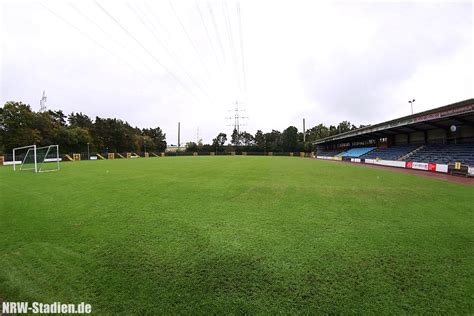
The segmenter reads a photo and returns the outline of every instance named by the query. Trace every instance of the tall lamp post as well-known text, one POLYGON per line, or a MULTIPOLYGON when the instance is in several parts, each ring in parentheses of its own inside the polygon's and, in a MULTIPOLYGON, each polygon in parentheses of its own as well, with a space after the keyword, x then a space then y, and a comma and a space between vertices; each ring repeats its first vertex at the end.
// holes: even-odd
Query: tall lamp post
POLYGON ((87 148, 88 156, 88 160, 90 160, 90 144, 91 143, 87 142, 87 148))
POLYGON ((413 104, 415 101, 415 99, 408 101, 410 103, 411 107, 411 113, 413 116, 414 111, 413 113, 413 104))

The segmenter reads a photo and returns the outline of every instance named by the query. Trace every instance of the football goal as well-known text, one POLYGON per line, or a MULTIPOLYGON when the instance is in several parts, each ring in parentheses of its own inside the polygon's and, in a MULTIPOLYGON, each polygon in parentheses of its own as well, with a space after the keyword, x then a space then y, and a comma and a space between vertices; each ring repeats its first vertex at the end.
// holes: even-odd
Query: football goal
POLYGON ((13 170, 26 171, 41 172, 58 171, 60 167, 59 163, 61 159, 59 156, 59 145, 53 145, 38 147, 35 145, 30 145, 28 146, 19 147, 13 149, 13 170))

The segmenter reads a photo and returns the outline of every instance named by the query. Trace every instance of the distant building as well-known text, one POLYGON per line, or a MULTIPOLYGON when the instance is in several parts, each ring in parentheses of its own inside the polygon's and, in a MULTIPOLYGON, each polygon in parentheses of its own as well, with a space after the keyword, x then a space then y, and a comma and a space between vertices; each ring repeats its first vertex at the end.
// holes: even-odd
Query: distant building
POLYGON ((167 146, 166 151, 166 152, 170 152, 185 151, 186 147, 185 146, 181 146, 179 147, 176 145, 171 144, 167 146))

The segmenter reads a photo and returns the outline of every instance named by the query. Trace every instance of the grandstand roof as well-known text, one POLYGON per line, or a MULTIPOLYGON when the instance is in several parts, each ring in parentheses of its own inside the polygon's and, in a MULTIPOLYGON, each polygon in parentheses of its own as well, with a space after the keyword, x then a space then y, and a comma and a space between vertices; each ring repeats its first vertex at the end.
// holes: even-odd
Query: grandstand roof
POLYGON ((336 143, 348 141, 363 140, 386 137, 399 134, 403 134, 434 129, 449 129, 451 125, 465 125, 474 126, 474 99, 471 98, 466 100, 422 112, 373 125, 357 129, 347 132, 327 137, 313 142, 315 144, 323 144, 336 143))

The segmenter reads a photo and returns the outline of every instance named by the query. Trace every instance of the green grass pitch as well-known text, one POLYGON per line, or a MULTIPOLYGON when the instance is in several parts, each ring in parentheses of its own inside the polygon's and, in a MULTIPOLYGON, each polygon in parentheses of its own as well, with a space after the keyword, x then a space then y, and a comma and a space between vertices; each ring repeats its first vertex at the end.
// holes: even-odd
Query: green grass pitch
POLYGON ((390 171, 338 163, 286 157, 177 157, 62 163, 60 172, 41 174, 12 171, 11 167, 0 167, 0 300, 37 302, 90 303, 95 314, 222 313, 295 313, 474 314, 474 188, 390 171))

